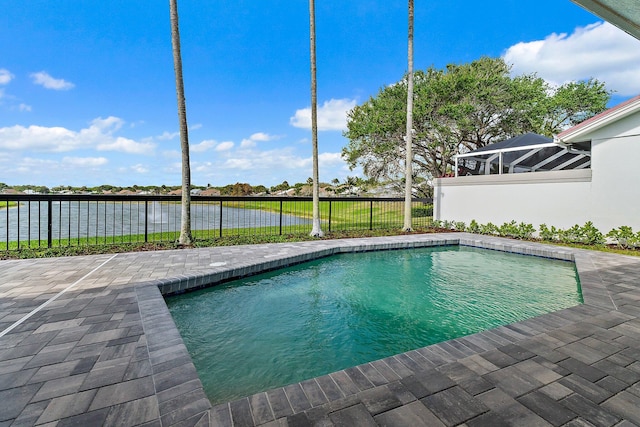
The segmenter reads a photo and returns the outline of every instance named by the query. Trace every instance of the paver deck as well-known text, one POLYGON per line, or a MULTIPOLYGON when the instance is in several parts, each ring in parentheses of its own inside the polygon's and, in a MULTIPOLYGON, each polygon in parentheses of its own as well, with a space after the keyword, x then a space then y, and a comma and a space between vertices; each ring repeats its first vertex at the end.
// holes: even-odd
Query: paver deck
POLYGON ((29 425, 220 426, 491 426, 640 426, 640 258, 558 247, 462 233, 438 234, 229 247, 49 259, 0 261, 0 427, 29 425), (575 260, 585 304, 373 362, 212 407, 204 394, 200 380, 161 295, 176 292, 340 252, 437 245, 458 244, 575 260))

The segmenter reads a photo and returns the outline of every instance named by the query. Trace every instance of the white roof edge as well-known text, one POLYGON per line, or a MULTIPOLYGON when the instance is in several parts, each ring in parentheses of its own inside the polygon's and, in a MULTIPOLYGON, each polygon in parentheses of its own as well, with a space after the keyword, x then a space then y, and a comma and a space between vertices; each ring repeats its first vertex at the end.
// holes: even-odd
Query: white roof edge
POLYGON ((471 152, 457 155, 453 156, 454 158, 469 157, 473 157, 483 155, 500 153, 500 152, 525 151, 534 149, 552 147, 561 145, 555 142, 550 142, 548 143, 516 147, 512 147, 503 149, 488 150, 477 153, 471 152))
POLYGON ((640 109, 640 97, 636 97, 632 102, 624 103, 610 109, 586 121, 564 131, 554 137, 554 142, 559 143, 581 142, 578 139, 598 129, 634 113, 640 109))

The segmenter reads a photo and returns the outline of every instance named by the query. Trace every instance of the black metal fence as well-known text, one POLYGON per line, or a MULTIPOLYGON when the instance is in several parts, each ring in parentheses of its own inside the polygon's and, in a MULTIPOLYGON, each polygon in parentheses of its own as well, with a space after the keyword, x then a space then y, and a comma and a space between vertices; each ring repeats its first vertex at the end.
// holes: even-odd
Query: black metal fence
MULTIPOLYGON (((22 195, 0 194, 0 250, 16 250, 22 248, 55 247, 79 245, 96 245, 143 242, 174 241, 179 236, 181 208, 180 196, 121 195, 22 195)), ((209 239, 233 235, 273 235, 311 231, 312 198, 302 197, 214 197, 192 196, 191 225, 195 239, 209 239)), ((398 228, 403 226, 404 200, 399 198, 320 198, 322 228, 326 231, 398 228)), ((413 227, 425 227, 431 224, 430 199, 415 199, 413 203, 413 227)))

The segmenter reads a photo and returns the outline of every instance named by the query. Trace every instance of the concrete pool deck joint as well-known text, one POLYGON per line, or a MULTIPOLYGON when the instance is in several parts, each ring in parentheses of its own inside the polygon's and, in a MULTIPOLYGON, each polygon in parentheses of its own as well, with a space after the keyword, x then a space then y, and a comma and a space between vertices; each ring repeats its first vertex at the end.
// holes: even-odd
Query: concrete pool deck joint
MULTIPOLYGON (((462 233, 454 233, 232 247, 146 253, 121 254, 0 339, 0 425, 22 424, 145 425, 461 425, 640 425, 640 273, 640 258, 563 248, 462 233), (175 293, 337 253, 441 245, 473 246, 574 261, 578 270, 585 304, 380 360, 235 401, 211 407, 186 349, 163 300, 162 292, 175 293), (225 266, 211 267, 211 263, 226 262, 225 266)), ((11 324, 65 286, 107 258, 96 256, 69 259, 2 261, 0 289, 0 331, 11 324)))

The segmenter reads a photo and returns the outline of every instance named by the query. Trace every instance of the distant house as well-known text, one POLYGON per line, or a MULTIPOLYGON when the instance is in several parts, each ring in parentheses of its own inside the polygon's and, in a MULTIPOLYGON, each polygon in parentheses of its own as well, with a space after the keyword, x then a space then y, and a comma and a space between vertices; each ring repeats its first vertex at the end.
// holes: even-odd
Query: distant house
POLYGON ((199 194, 197 195, 204 196, 220 196, 220 190, 213 188, 210 187, 204 190, 201 190, 199 194))
POLYGON ((637 193, 640 180, 640 95, 608 110, 557 135, 553 140, 531 134, 519 137, 519 141, 508 140, 457 156, 456 177, 434 179, 434 219, 469 222, 474 219, 480 223, 492 222, 497 225, 513 220, 533 224, 536 228, 541 224, 565 228, 591 220, 602 233, 624 225, 640 230, 640 198, 637 193))
POLYGON ((25 194, 23 193, 18 191, 12 188, 5 188, 2 192, 2 194, 8 194, 12 195, 19 194, 25 194))

